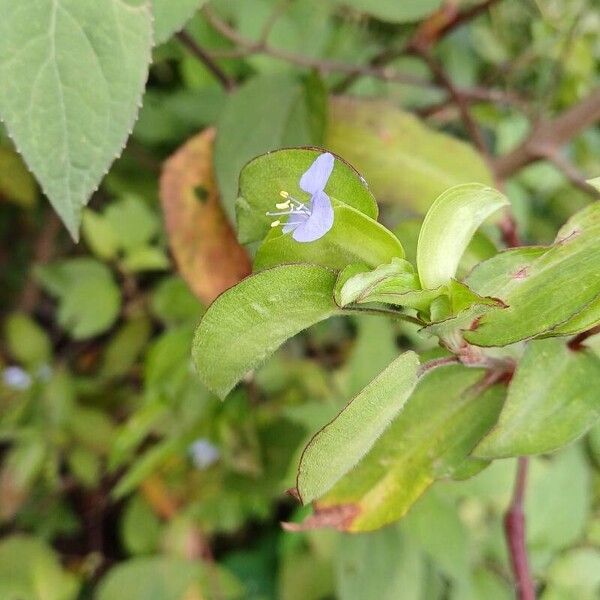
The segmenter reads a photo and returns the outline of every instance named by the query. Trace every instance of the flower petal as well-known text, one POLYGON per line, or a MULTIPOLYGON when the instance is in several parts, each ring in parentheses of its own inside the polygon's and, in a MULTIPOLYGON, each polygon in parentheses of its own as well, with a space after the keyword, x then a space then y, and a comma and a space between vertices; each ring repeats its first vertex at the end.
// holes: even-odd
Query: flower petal
POLYGON ((288 219, 287 222, 283 225, 282 229, 283 235, 293 231, 302 224, 308 220, 309 215, 301 214, 291 214, 288 219))
POLYGON ((302 176, 299 183, 300 188, 304 191, 313 195, 324 189, 332 172, 334 164, 334 158, 332 154, 328 153, 323 153, 317 157, 308 169, 302 176))
POLYGON ((295 241, 302 242, 312 242, 324 236, 331 228, 333 224, 334 216, 331 200, 326 193, 322 191, 318 191, 311 199, 311 214, 305 222, 296 227, 292 236, 295 241))

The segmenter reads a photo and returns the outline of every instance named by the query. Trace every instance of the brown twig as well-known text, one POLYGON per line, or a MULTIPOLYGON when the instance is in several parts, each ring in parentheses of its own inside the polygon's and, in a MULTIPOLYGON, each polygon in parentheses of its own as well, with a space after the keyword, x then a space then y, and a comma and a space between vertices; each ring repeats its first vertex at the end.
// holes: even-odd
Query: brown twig
POLYGON ((197 58, 201 61, 204 65, 215 77, 226 91, 231 92, 237 87, 236 81, 232 78, 223 70, 212 56, 203 48, 185 31, 181 31, 175 35, 183 45, 197 58))
POLYGON ((496 158, 493 164, 494 170, 498 178, 503 179, 509 177, 520 169, 536 161, 557 155, 560 148, 588 127, 600 120, 600 87, 597 87, 585 98, 553 119, 541 119, 533 128, 529 136, 516 148, 508 154, 496 158))
MULTIPOLYGON (((438 10, 433 13, 419 26, 406 44, 399 48, 386 48, 370 59, 369 66, 377 68, 381 68, 405 53, 413 51, 418 48, 423 50, 428 49, 437 41, 455 29, 467 23, 486 11, 500 0, 487 0, 464 11, 458 12, 455 2, 450 1, 443 4, 438 10)), ((334 92, 341 93, 347 90, 360 74, 354 73, 348 75, 334 87, 334 92)))
POLYGON ((454 101, 459 111, 464 126, 471 140, 475 146, 490 163, 491 161, 491 156, 480 128, 473 117, 467 100, 460 90, 453 82, 441 65, 432 55, 427 49, 416 49, 416 54, 421 57, 428 66, 437 82, 446 89, 449 95, 454 101))
POLYGON ((512 500, 504 519, 504 525, 510 560, 515 582, 518 600, 535 600, 535 586, 530 571, 526 547, 524 504, 524 498, 527 478, 528 462, 528 457, 520 457, 518 461, 517 472, 512 500))
POLYGON ((547 160, 551 163, 576 187, 585 193, 595 198, 600 198, 600 192, 595 188, 587 183, 586 178, 560 151, 556 151, 555 153, 546 155, 547 160))
POLYGON ((570 340, 568 346, 571 350, 575 351, 579 351, 584 347, 584 343, 588 338, 600 333, 600 325, 596 325, 588 330, 580 333, 570 340))

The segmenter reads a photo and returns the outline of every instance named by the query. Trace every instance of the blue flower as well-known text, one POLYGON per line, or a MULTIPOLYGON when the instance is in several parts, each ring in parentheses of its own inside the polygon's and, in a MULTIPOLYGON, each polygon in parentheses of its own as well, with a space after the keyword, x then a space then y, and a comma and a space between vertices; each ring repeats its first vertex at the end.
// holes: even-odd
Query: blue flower
MULTIPOLYGON (((294 240, 301 242, 312 242, 324 236, 332 228, 334 216, 331 200, 324 190, 334 167, 334 156, 329 153, 324 153, 317 157, 300 179, 299 186, 303 191, 311 195, 310 201, 306 204, 292 197, 285 190, 279 193, 286 201, 276 204, 277 212, 267 212, 267 216, 288 216, 287 222, 283 225, 282 230, 284 234, 291 233, 294 240)), ((270 225, 274 227, 279 226, 282 222, 278 219, 270 225)))
POLYGON ((203 470, 208 468, 218 461, 220 457, 220 450, 208 440, 204 438, 199 438, 189 446, 188 450, 196 469, 203 470))

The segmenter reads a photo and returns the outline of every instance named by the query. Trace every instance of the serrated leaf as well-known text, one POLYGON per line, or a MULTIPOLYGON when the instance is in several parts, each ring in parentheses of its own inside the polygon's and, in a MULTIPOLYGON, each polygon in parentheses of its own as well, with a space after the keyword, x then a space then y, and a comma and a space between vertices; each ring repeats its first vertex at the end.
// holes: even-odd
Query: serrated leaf
POLYGON ((78 238, 82 209, 115 158, 121 151, 135 121, 147 77, 152 41, 151 7, 141 0, 34 0, 16 3, 11 0, 0 0, 0 82, 0 114, 12 138, 74 239, 78 238))
POLYGON ((243 376, 271 354, 286 340, 306 328, 337 313, 338 309, 333 299, 335 272, 315 265, 286 265, 267 270, 247 278, 239 284, 223 293, 209 308, 198 326, 193 343, 193 357, 199 376, 208 388, 223 398, 243 376))
POLYGON ((361 462, 335 485, 331 491, 315 503, 315 515, 307 520, 306 526, 331 526, 348 531, 364 531, 376 529, 401 518, 428 487, 437 479, 450 476, 460 467, 473 448, 496 421, 504 396, 504 388, 498 385, 490 387, 483 384, 484 371, 451 364, 430 370, 423 375, 403 409, 361 462))
POLYGON ((222 208, 214 177, 212 152, 215 130, 211 128, 193 137, 165 162, 160 182, 160 194, 170 245, 182 276, 199 299, 208 304, 224 291, 237 283, 251 272, 250 262, 246 252, 237 241, 233 230, 222 208))
MULTIPOLYGON (((568 321, 593 303, 600 296, 600 271, 597 267, 600 261, 600 203, 593 203, 572 217, 558 233, 555 243, 531 262, 526 262, 516 270, 512 269, 507 282, 495 294, 509 307, 503 310, 494 310, 481 317, 477 329, 465 333, 465 339, 472 344, 483 346, 502 346, 543 334, 552 333, 553 329, 568 321), (573 285, 573 282, 585 282, 585 285, 573 285)), ((505 258, 494 257, 477 268, 486 269, 486 263, 490 263, 495 271, 494 261, 501 261, 505 258)))
POLYGON ((169 39, 175 33, 181 30, 185 24, 206 2, 206 0, 152 0, 154 19, 154 31, 155 43, 159 44, 169 39))
POLYGON ((496 190, 480 184, 462 184, 448 189, 437 198, 425 216, 420 232, 417 247, 417 267, 422 286, 427 289, 434 289, 446 283, 455 276, 460 260, 477 228, 492 214, 509 203, 505 196, 496 190))
POLYGON ((586 349, 575 351, 569 349, 564 340, 549 339, 530 342, 511 382, 507 399, 497 424, 475 450, 473 455, 483 458, 496 458, 544 453, 554 451, 584 434, 600 416, 600 401, 598 397, 600 386, 600 359, 592 352, 586 349))
MULTIPOLYGON (((307 148, 293 148, 267 153, 252 160, 245 165, 240 175, 239 197, 236 203, 236 210, 239 240, 243 243, 261 240, 270 230, 270 225, 273 219, 264 213, 274 210, 275 204, 281 201, 280 191, 286 191, 299 200, 308 200, 307 195, 299 187, 300 178, 316 158, 324 150, 307 148)), ((336 155, 332 173, 324 190, 332 197, 376 221, 378 214, 377 204, 364 179, 353 167, 336 155)))
POLYGON ((288 264, 301 262, 315 264, 339 270, 352 263, 363 262, 373 267, 389 262, 395 258, 403 258, 404 252, 401 243, 390 231, 376 221, 368 217, 361 212, 339 201, 334 201, 334 220, 332 228, 318 240, 308 243, 300 243, 294 240, 291 235, 282 233, 280 228, 272 229, 257 251, 254 263, 255 270, 260 270, 280 264, 288 264))
POLYGON ((374 379, 327 425, 314 436, 304 450, 298 467, 297 490, 303 502, 307 503, 327 492, 336 482, 355 466, 372 447, 401 409, 416 385, 419 362, 418 356, 410 350, 398 357, 374 379))
MULTIPOLYGON (((424 213, 438 195, 453 186, 474 181, 492 186, 493 179, 489 170, 481 156, 469 145, 451 136, 431 129, 412 114, 401 110, 391 103, 380 100, 368 100, 345 97, 335 97, 329 102, 330 115, 325 144, 331 151, 338 153, 360 170, 367 180, 379 202, 396 204, 413 211, 424 213)), ((393 2, 399 7, 401 2, 393 2)))

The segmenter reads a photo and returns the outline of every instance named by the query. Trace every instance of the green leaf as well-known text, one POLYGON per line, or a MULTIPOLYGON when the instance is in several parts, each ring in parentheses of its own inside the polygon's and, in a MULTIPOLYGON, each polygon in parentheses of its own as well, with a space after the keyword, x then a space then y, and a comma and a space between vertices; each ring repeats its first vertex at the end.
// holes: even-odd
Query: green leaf
MULTIPOLYGON (((214 149, 215 170, 225 209, 231 214, 237 191, 236 187, 240 172, 245 163, 259 154, 285 146, 305 145, 317 142, 318 138, 315 134, 314 123, 307 110, 299 110, 307 101, 307 89, 305 83, 298 78, 289 74, 253 77, 233 94, 229 95, 217 124, 217 136, 214 149)), ((278 198, 279 189, 273 193, 278 198)))
POLYGON ((600 359, 591 351, 584 349, 575 352, 569 349, 564 340, 550 339, 530 342, 510 384, 508 396, 498 423, 474 451, 474 455, 483 458, 497 458, 551 452, 583 435, 600 416, 600 401, 597 396, 600 385, 600 359))
POLYGON ((152 598, 163 600, 181 600, 185 598, 198 598, 231 600, 242 597, 241 586, 233 576, 218 565, 199 561, 191 561, 165 556, 137 558, 121 563, 110 570, 100 583, 95 600, 145 600, 152 598))
POLYGON ((57 262, 40 267, 36 271, 36 276, 48 293, 59 299, 59 305, 57 317, 60 324, 69 331, 74 339, 85 339, 103 332, 110 328, 118 316, 121 301, 119 289, 116 285, 109 269, 103 264, 91 258, 82 257, 57 262))
POLYGON ((119 251, 120 245, 118 237, 111 224, 104 215, 99 214, 89 209, 85 209, 83 213, 82 228, 83 237, 90 250, 99 258, 108 261, 116 258, 119 251))
MULTIPOLYGON (((552 333, 553 329, 568 321, 595 301, 600 294, 600 270, 596 267, 600 262, 600 203, 593 203, 572 217, 559 232, 554 244, 532 261, 507 272, 508 280, 494 295, 500 298, 509 307, 503 310, 493 310, 482 316, 476 329, 465 333, 465 339, 472 344, 483 346, 503 346, 544 333, 552 333), (585 285, 573 285, 573 282, 585 282, 585 285)), ((481 269, 489 270, 486 264, 496 260, 503 261, 507 258, 501 254, 481 264, 481 269)), ((494 272, 494 277, 499 276, 496 267, 492 264, 490 271, 494 272)))
POLYGON ((317 525, 326 523, 344 530, 361 531, 376 529, 401 518, 428 487, 437 479, 450 476, 459 468, 474 447, 496 421, 503 401, 504 391, 502 386, 485 387, 482 383, 483 371, 456 365, 446 365, 425 372, 403 409, 370 451, 354 469, 338 482, 330 492, 315 503, 316 514, 308 520, 309 524, 317 525))
POLYGON ((52 355, 52 347, 51 342, 46 332, 34 321, 27 315, 23 313, 13 313, 5 320, 5 331, 6 341, 9 350, 13 357, 22 363, 29 366, 35 367, 49 362, 52 355))
POLYGON ((297 490, 303 502, 307 503, 327 492, 337 481, 355 466, 372 447, 401 409, 416 385, 419 362, 418 356, 410 350, 398 357, 353 399, 344 408, 335 418, 315 435, 306 447, 302 455, 298 470, 297 481, 297 490))
POLYGON ((79 584, 73 575, 63 570, 57 557, 49 546, 42 541, 34 538, 22 535, 14 535, 4 539, 0 544, 0 597, 7 600, 19 599, 34 600, 75 600, 78 596, 79 584))
POLYGON ((205 4, 206 0, 152 0, 153 5, 154 23, 154 31, 155 43, 159 44, 166 41, 175 33, 181 30, 189 19, 205 4))
POLYGON ((397 527, 391 527, 367 534, 346 536, 341 538, 338 550, 335 554, 335 563, 337 584, 336 589, 340 600, 363 600, 371 598, 379 600, 420 600, 427 597, 425 593, 425 583, 427 576, 426 562, 418 547, 397 527))
POLYGON ((200 377, 207 387, 223 398, 246 373, 260 364, 286 340, 306 328, 337 313, 338 309, 333 299, 335 275, 332 271, 315 265, 289 265, 274 268, 249 277, 217 298, 205 314, 196 332, 193 347, 193 358, 200 377))
POLYGON ((548 588, 541 600, 565 599, 576 598, 578 600, 596 600, 600 594, 600 551, 596 548, 574 548, 555 559, 548 569, 548 588))
POLYGON ((27 169, 19 155, 11 148, 0 146, 0 199, 5 199, 27 208, 34 206, 38 196, 37 187, 34 179, 27 169))
POLYGON ((142 0, 35 0, 25 3, 16 3, 11 0, 0 0, 0 81, 11 83, 0 87, 0 114, 10 135, 74 239, 78 238, 82 209, 115 158, 123 148, 137 115, 148 72, 152 42, 151 7, 142 0))
POLYGON ((339 306, 344 307, 352 303, 382 302, 394 305, 423 309, 427 307, 431 301, 444 291, 440 290, 422 290, 417 274, 411 264, 401 259, 394 259, 388 264, 383 264, 371 271, 366 265, 356 264, 349 265, 339 274, 334 292, 334 296, 339 306))
POLYGON ((291 235, 282 233, 280 228, 272 229, 258 249, 254 263, 255 270, 260 270, 280 264, 301 262, 319 265, 336 269, 340 269, 352 263, 363 262, 374 267, 404 256, 404 251, 398 239, 385 227, 357 210, 338 201, 334 201, 334 226, 321 238, 311 243, 300 243, 294 240, 291 235))
POLYGON ((151 334, 151 323, 146 317, 139 317, 130 320, 123 325, 106 346, 103 357, 100 372, 101 378, 112 379, 121 377, 126 375, 144 350, 151 334))
POLYGON ((338 3, 350 6, 360 11, 387 22, 398 23, 405 23, 418 21, 430 14, 442 4, 442 0, 404 0, 400 1, 396 0, 336 0, 338 3))
MULTIPOLYGON (((338 96, 330 101, 330 115, 325 144, 328 149, 341 155, 363 173, 379 202, 397 204, 409 210, 424 213, 437 196, 452 186, 475 181, 492 186, 493 178, 480 154, 467 144, 453 137, 430 128, 410 113, 402 111, 393 104, 380 100, 365 100, 338 96)), ((395 6, 400 7, 403 3, 392 0, 395 6)))
MULTIPOLYGON (((245 165, 240 175, 239 197, 236 203, 236 210, 240 242, 245 243, 261 240, 269 231, 273 218, 266 216, 266 212, 274 210, 275 204, 281 201, 280 191, 286 191, 299 200, 309 200, 308 196, 299 187, 299 180, 322 150, 305 148, 294 148, 267 153, 254 159, 245 165)), ((375 220, 378 215, 377 205, 365 181, 353 167, 336 155, 333 170, 325 190, 331 197, 375 220)))
POLYGON ((148 504, 141 495, 134 495, 128 502, 123 514, 120 525, 120 531, 123 544, 130 553, 136 555, 154 553, 157 549, 160 542, 161 524, 159 519, 148 504))
POLYGON ((420 231, 417 248, 417 266, 421 282, 424 288, 433 289, 446 283, 455 276, 460 260, 472 237, 476 230, 490 215, 509 203, 505 196, 498 191, 480 184, 463 184, 448 189, 437 198, 427 213, 420 231))
POLYGON ((111 203, 103 215, 119 241, 120 247, 128 251, 143 247, 158 235, 160 228, 160 222, 156 213, 152 211, 142 198, 133 195, 129 195, 120 201, 111 203))

